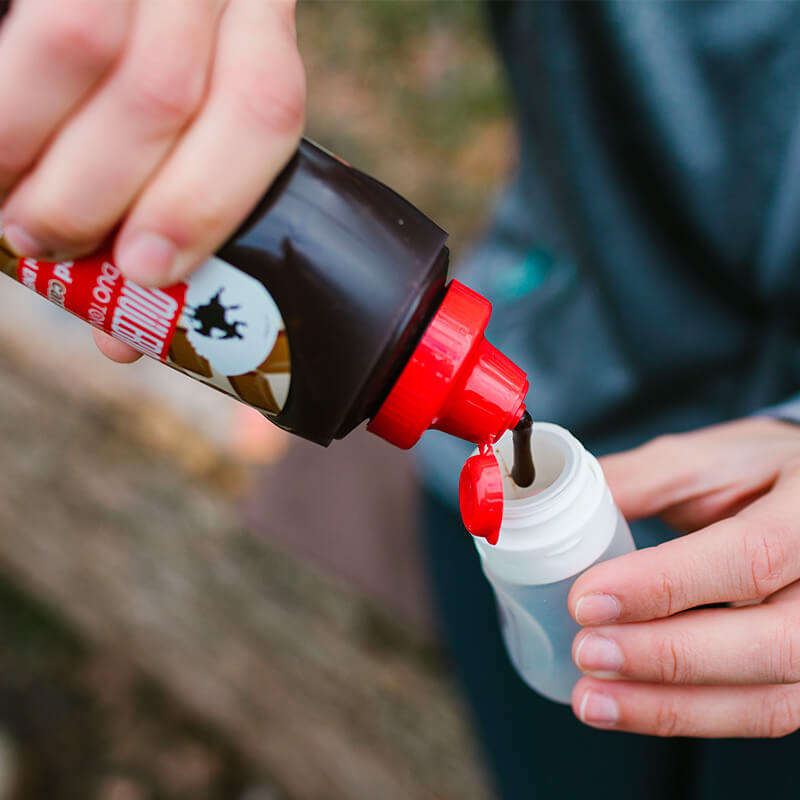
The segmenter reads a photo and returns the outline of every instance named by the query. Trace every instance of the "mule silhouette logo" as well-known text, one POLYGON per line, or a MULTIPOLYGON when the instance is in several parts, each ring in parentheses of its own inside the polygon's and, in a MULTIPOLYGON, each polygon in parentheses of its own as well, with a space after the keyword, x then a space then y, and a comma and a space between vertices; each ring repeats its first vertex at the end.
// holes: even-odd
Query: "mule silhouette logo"
POLYGON ((212 257, 188 279, 181 324, 192 347, 198 355, 206 359, 215 372, 225 376, 243 375, 257 368, 267 358, 276 342, 278 333, 284 326, 280 311, 262 283, 246 273, 234 268, 217 257, 212 257))
POLYGON ((229 311, 233 311, 241 308, 239 304, 227 306, 223 305, 220 299, 224 289, 220 288, 208 302, 195 308, 191 312, 191 316, 194 322, 200 324, 194 327, 194 331, 203 336, 214 339, 243 339, 242 334, 238 331, 239 326, 247 327, 247 322, 241 320, 228 322, 227 315, 229 311), (224 335, 218 336, 214 335, 214 330, 219 330, 224 335))

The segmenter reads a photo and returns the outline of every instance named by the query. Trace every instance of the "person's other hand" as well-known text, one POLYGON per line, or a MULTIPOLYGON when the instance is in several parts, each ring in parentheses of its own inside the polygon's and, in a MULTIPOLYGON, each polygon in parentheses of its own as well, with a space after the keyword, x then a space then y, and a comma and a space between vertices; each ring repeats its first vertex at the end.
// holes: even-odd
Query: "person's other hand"
POLYGON ((800 426, 767 418, 750 418, 689 433, 659 438, 637 449, 603 458, 602 466, 620 510, 630 519, 658 515, 681 530, 694 532, 661 545, 629 554, 594 566, 576 580, 568 600, 570 612, 583 629, 575 638, 572 658, 587 675, 578 682, 571 697, 574 710, 580 719, 591 726, 662 736, 737 737, 782 736, 800 728, 800 426), (696 608, 705 604, 737 603, 737 607, 696 608))
MULTIPOLYGON (((92 252, 116 230, 113 255, 124 276, 143 285, 166 285, 181 279, 219 247, 247 215, 296 148, 303 127, 305 82, 295 40, 293 0, 15 0, 0 33, 0 196, 4 197, 3 218, 5 239, 19 254, 43 258, 72 257, 92 252)), ((136 352, 100 333, 99 347, 116 360, 132 360, 136 352)))

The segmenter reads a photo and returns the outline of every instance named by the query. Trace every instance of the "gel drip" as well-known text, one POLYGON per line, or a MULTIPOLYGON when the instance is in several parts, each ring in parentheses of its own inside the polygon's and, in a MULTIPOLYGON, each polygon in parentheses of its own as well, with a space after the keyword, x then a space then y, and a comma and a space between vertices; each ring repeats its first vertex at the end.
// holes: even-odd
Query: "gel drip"
POLYGON ((534 482, 536 473, 532 455, 531 440, 533 425, 532 417, 526 410, 513 430, 513 464, 511 472, 511 478, 517 486, 524 488, 529 486, 534 482))

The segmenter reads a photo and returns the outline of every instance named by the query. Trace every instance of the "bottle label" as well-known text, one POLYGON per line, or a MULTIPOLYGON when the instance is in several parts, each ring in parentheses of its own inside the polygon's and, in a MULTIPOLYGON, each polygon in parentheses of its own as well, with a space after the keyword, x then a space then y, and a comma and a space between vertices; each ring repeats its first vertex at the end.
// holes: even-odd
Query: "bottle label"
POLYGON ((169 287, 150 290, 124 279, 107 252, 81 260, 54 263, 27 258, 19 259, 0 252, 0 269, 27 287, 144 354, 160 360, 255 407, 270 417, 278 414, 286 403, 291 378, 290 357, 285 324, 276 304, 261 282, 213 256, 186 280, 169 287))

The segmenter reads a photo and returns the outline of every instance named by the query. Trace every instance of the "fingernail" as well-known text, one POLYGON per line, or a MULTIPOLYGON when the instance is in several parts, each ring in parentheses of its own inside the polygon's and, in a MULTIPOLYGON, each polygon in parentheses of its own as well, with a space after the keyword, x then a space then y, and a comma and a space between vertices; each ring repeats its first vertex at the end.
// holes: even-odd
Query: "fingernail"
POLYGON ((38 241, 17 224, 12 223, 3 226, 3 237, 17 256, 41 257, 47 253, 47 249, 41 245, 38 241))
POLYGON ((581 625, 602 624, 616 620, 620 613, 620 603, 614 596, 600 593, 594 593, 581 596, 576 604, 576 621, 581 625))
POLYGON ((116 264, 128 280, 145 285, 162 284, 169 281, 175 265, 177 250, 174 244, 164 236, 150 232, 138 233, 130 242, 123 242, 119 250, 116 264))
POLYGON ((587 690, 582 699, 579 709, 579 717, 584 723, 606 726, 613 726, 619 718, 619 706, 613 697, 591 690, 587 690))
POLYGON ((596 633, 590 633, 581 639, 576 649, 575 656, 575 664, 583 671, 615 673, 623 666, 623 655, 621 649, 614 640, 596 633))

